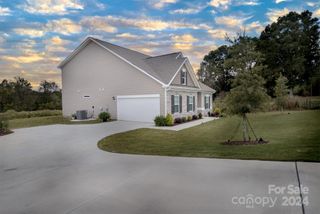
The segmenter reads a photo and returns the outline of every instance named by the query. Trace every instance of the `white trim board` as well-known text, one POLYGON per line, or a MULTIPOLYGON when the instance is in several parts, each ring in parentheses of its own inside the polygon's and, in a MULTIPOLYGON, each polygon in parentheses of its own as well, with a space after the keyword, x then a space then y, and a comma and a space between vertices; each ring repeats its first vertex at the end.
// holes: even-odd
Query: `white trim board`
POLYGON ((160 94, 145 94, 141 95, 124 95, 116 96, 118 100, 119 99, 124 99, 133 98, 131 99, 138 98, 159 98, 160 96, 160 94))

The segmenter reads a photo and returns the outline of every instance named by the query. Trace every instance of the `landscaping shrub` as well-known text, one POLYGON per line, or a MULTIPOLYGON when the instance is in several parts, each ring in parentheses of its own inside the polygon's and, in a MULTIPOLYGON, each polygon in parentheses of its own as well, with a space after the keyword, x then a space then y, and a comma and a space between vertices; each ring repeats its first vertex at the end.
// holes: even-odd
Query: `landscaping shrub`
POLYGON ((188 116, 187 117, 187 121, 191 121, 192 120, 192 116, 190 115, 188 116))
POLYGON ((219 108, 215 108, 213 112, 212 114, 211 112, 211 116, 215 117, 219 117, 221 114, 221 110, 219 108))
POLYGON ((0 135, 6 134, 11 132, 10 131, 8 127, 8 121, 3 119, 4 118, 0 118, 0 135))
POLYGON ((175 118, 174 122, 177 124, 183 123, 182 122, 182 118, 178 118, 180 117, 176 118, 175 118))
POLYGON ((54 116, 58 116, 62 115, 62 111, 60 110, 47 110, 29 111, 22 111, 18 112, 14 110, 9 110, 3 113, 0 113, 0 117, 4 118, 6 120, 17 119, 26 118, 39 117, 54 116))
POLYGON ((165 117, 161 115, 160 116, 156 116, 154 120, 155 125, 158 126, 166 126, 166 117, 165 117))
POLYGON ((166 117, 166 126, 170 126, 174 125, 174 119, 172 115, 168 113, 166 117))
POLYGON ((181 118, 183 123, 185 123, 187 120, 187 118, 185 117, 183 117, 181 118))
POLYGON ((202 119, 203 117, 202 113, 199 113, 198 116, 199 119, 202 119))
POLYGON ((101 112, 99 115, 99 119, 103 121, 103 122, 107 122, 111 117, 109 113, 107 112, 101 112))
POLYGON ((192 118, 192 120, 197 120, 198 118, 198 116, 197 115, 193 115, 192 118))

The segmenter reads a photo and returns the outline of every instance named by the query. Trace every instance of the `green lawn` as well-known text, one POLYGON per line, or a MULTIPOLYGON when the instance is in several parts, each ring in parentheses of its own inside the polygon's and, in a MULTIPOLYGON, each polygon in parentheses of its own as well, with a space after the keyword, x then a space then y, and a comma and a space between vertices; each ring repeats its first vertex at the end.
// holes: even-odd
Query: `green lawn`
MULTIPOLYGON (((252 114, 248 116, 258 135, 269 141, 269 144, 257 145, 246 145, 238 146, 222 145, 221 143, 231 137, 237 128, 240 119, 236 117, 232 117, 224 118, 184 130, 178 132, 152 129, 140 129, 123 133, 116 134, 102 139, 98 144, 100 149, 112 152, 136 154, 161 155, 172 156, 224 158, 245 159, 272 160, 295 161, 293 160, 306 161, 320 161, 320 110, 312 111, 293 111, 288 114, 288 112, 275 112, 252 114)), ((235 139, 241 139, 241 130, 236 133, 235 139)))
POLYGON ((69 118, 65 118, 62 116, 49 116, 45 117, 33 117, 29 118, 13 119, 8 121, 9 125, 9 129, 22 128, 37 126, 47 125, 58 124, 89 124, 98 123, 101 121, 97 120, 83 121, 77 122, 73 122, 68 119, 69 118))

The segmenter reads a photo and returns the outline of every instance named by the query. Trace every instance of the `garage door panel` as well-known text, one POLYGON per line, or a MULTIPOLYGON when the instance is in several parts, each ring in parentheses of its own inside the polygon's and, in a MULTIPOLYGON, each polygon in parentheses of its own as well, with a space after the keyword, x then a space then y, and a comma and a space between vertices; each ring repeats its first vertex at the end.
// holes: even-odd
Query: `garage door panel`
POLYGON ((136 96, 121 96, 117 97, 117 110, 118 120, 136 121, 149 122, 153 122, 155 116, 159 115, 160 113, 160 96, 158 95, 138 95, 136 96))

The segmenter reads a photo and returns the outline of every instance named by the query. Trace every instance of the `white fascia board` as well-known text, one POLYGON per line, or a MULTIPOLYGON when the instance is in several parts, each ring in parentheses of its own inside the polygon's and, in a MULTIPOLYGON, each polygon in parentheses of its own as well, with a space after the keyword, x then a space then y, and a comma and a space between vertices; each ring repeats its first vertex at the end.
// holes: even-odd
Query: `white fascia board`
POLYGON ((143 98, 160 98, 160 95, 158 94, 144 94, 142 95, 123 95, 117 96, 117 99, 128 99, 143 98))
POLYGON ((169 89, 167 90, 172 90, 187 91, 192 91, 201 92, 202 90, 198 88, 187 87, 179 86, 171 86, 167 88, 169 89))
POLYGON ((59 64, 57 67, 61 69, 66 63, 67 63, 76 55, 90 42, 88 41, 93 41, 91 37, 87 37, 78 47, 61 62, 59 64))
POLYGON ((143 73, 154 80, 162 85, 166 85, 164 83, 151 75, 142 69, 132 63, 116 53, 102 45, 98 42, 94 40, 92 40, 94 43, 107 50, 111 53, 124 61, 135 68, 143 73))
POLYGON ((190 75, 192 76, 193 80, 196 84, 198 87, 198 88, 202 88, 200 86, 200 84, 199 84, 194 71, 192 66, 189 60, 187 58, 187 61, 188 65, 191 70, 192 71, 190 75))
POLYGON ((180 70, 187 60, 187 57, 182 63, 178 69, 175 73, 173 77, 170 81, 166 86, 169 86, 175 78, 180 70))

